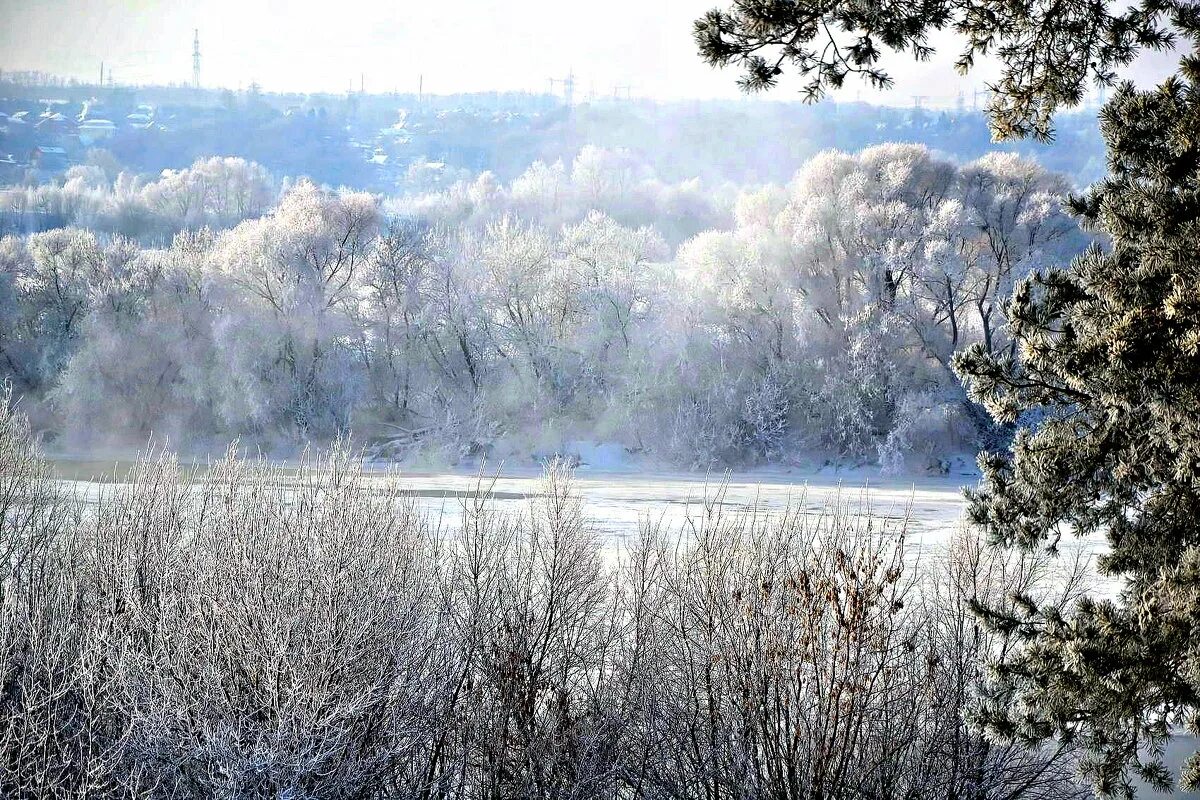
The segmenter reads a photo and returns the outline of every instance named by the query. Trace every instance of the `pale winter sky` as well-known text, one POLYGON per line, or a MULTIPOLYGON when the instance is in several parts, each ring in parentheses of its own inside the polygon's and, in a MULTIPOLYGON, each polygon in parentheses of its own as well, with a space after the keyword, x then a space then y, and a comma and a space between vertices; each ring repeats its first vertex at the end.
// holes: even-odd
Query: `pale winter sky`
MULTIPOLYGON (((0 0, 0 69, 33 69, 93 80, 104 60, 118 83, 161 83, 190 81, 193 28, 200 31, 203 85, 237 88, 255 81, 271 91, 344 91, 365 76, 366 91, 416 91, 419 74, 428 93, 487 90, 546 91, 549 78, 576 74, 576 96, 611 95, 615 85, 630 84, 634 95, 663 99, 736 97, 735 70, 715 71, 699 61, 691 37, 691 20, 721 0, 609 0, 603 4, 573 0, 125 0, 0 0)), ((916 94, 931 96, 930 105, 951 105, 961 90, 970 104, 972 91, 995 73, 985 66, 964 80, 953 74, 954 39, 946 36, 934 61, 918 65, 902 55, 889 61, 897 85, 885 97, 855 82, 840 97, 908 105, 916 94)), ((1151 81, 1174 62, 1160 55, 1138 66, 1137 75, 1151 81)), ((785 84, 770 96, 779 100, 795 98, 796 84, 785 84)))

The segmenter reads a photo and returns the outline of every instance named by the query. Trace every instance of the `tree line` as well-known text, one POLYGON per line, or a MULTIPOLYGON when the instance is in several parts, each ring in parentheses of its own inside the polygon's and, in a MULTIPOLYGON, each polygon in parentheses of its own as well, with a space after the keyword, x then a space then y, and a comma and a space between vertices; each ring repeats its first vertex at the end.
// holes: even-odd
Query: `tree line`
POLYGON ((954 352, 977 342, 989 353, 1012 352, 1002 300, 1035 264, 1063 263, 1089 240, 1062 207, 1068 183, 1032 162, 1001 153, 961 166, 914 145, 885 145, 854 154, 827 152, 811 160, 787 185, 707 192, 698 182, 665 185, 628 153, 586 147, 571 165, 537 163, 507 186, 488 174, 437 193, 391 199, 299 181, 273 191, 262 169, 234 159, 211 159, 124 194, 120 182, 89 188, 82 172, 57 191, 91 230, 74 227, 0 240, 0 366, 42 429, 59 434, 68 447, 144 441, 153 433, 200 449, 239 436, 282 451, 352 433, 372 442, 380 455, 453 461, 476 456, 558 452, 570 440, 612 441, 655 461, 690 466, 779 462, 805 455, 936 469, 950 453, 968 451, 993 430, 960 387, 950 364, 954 352), (150 208, 169 238, 96 223, 127 202, 150 208))

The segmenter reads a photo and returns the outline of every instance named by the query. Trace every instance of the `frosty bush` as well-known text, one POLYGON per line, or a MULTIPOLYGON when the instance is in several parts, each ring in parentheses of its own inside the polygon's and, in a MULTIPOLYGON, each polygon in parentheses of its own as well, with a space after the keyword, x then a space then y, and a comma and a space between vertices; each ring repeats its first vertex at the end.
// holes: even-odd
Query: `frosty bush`
POLYGON ((5 405, 0 412, 0 690, 0 791, 5 797, 176 798, 791 797, 1078 796, 1069 748, 1029 751, 993 744, 969 730, 962 720, 986 661, 1006 645, 1004 637, 972 625, 969 605, 1035 595, 1044 564, 1032 557, 1000 558, 963 533, 948 558, 916 572, 904 554, 904 535, 839 502, 814 515, 802 503, 780 515, 725 514, 711 501, 677 531, 648 524, 619 559, 606 553, 562 465, 552 464, 525 512, 500 513, 489 501, 486 481, 451 520, 426 519, 388 475, 368 475, 346 449, 306 456, 294 471, 229 456, 198 473, 163 452, 144 455, 123 482, 106 486, 90 507, 62 494, 21 417, 5 405))
POLYGON ((897 403, 895 425, 879 447, 879 462, 886 472, 900 472, 906 465, 906 461, 919 461, 908 466, 935 467, 944 472, 941 459, 949 443, 951 450, 968 450, 975 434, 975 423, 968 412, 968 406, 954 393, 925 391, 907 393, 897 403))

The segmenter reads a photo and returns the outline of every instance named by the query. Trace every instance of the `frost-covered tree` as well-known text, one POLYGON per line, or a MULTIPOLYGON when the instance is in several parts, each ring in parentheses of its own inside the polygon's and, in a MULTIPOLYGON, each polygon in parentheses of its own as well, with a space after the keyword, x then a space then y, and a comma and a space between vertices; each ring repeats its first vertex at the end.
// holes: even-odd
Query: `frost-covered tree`
POLYGON ((486 230, 474 254, 484 270, 486 291, 484 312, 490 336, 499 353, 513 372, 524 381, 551 389, 560 374, 555 368, 564 354, 557 350, 556 343, 575 320, 578 312, 574 288, 566 271, 561 269, 555 257, 552 238, 545 231, 506 217, 486 230))
POLYGON ((49 388, 78 346, 82 330, 93 296, 93 290, 101 284, 106 264, 106 248, 93 233, 71 229, 62 229, 34 235, 26 242, 27 256, 13 253, 11 262, 18 271, 17 288, 21 295, 19 310, 25 340, 32 348, 32 360, 25 374, 32 386, 44 391, 49 388))
POLYGON ((31 260, 25 242, 14 236, 0 237, 0 373, 21 393, 37 389, 39 382, 35 363, 36 329, 30 325, 32 319, 24 302, 31 266, 31 260))
POLYGON ((571 182, 582 194, 588 204, 593 208, 602 208, 604 204, 627 194, 634 186, 639 177, 639 165, 627 150, 612 150, 588 144, 581 150, 572 163, 571 172, 571 182))
POLYGON ((294 436, 327 435, 347 428, 360 387, 351 347, 353 313, 359 302, 360 281, 380 222, 377 198, 361 193, 333 193, 304 181, 291 189, 270 215, 243 223, 222 235, 214 246, 214 266, 228 283, 216 300, 225 311, 213 327, 222 362, 220 414, 236 426, 245 421, 254 429, 270 431, 282 426, 294 436))
POLYGON ((421 371, 422 353, 434 329, 433 283, 437 281, 433 237, 431 232, 419 226, 395 221, 374 241, 360 280, 363 290, 361 313, 362 356, 371 375, 369 380, 377 403, 385 415, 401 421, 413 411, 414 395, 423 390, 422 383, 430 378, 421 371))
POLYGON ((690 345, 694 356, 707 348, 718 369, 707 381, 740 388, 718 404, 743 409, 726 427, 763 430, 763 414, 776 421, 774 452, 788 439, 796 449, 823 448, 844 456, 865 457, 879 451, 887 463, 899 466, 910 453, 918 464, 938 461, 937 454, 970 446, 979 418, 972 414, 950 366, 955 350, 982 339, 995 349, 1008 342, 995 329, 997 315, 992 309, 1002 277, 1027 272, 1034 253, 1054 263, 1063 262, 1079 240, 1075 225, 1049 197, 1061 184, 1059 179, 1023 161, 997 160, 959 167, 916 145, 886 145, 857 154, 823 153, 811 160, 785 189, 746 194, 736 203, 737 229, 702 234, 680 249, 679 260, 703 335, 690 345))
POLYGON ((522 216, 542 219, 551 218, 561 212, 565 204, 570 198, 569 177, 561 160, 552 164, 536 161, 512 182, 510 189, 515 208, 522 216))
POLYGON ((258 164, 238 158, 213 158, 199 160, 183 170, 167 170, 142 190, 143 200, 150 211, 172 229, 186 228, 197 229, 204 226, 223 228, 266 213, 274 197, 273 182, 265 169, 258 164))
POLYGON ((213 382, 218 374, 212 331, 217 312, 210 301, 212 286, 205 273, 212 234, 206 231, 178 234, 168 250, 143 250, 108 282, 84 323, 83 342, 68 364, 51 396, 73 445, 143 444, 152 437, 201 445, 208 436, 224 432, 214 414, 213 382))
MULTIPOLYGON (((1186 59, 1182 75, 1147 93, 1124 86, 1102 112, 1101 127, 1111 151, 1111 174, 1072 205, 1088 226, 1111 237, 1111 248, 1092 248, 1065 269, 1043 271, 1019 283, 1006 309, 1016 354, 989 352, 977 345, 956 361, 972 392, 996 418, 1020 428, 1010 451, 981 456, 984 482, 971 496, 970 515, 999 545, 1053 549, 1063 535, 1104 535, 1109 546, 1097 566, 1120 587, 1116 596, 1066 607, 1028 603, 1019 614, 983 608, 986 620, 1017 635, 1023 646, 998 665, 997 678, 979 711, 979 721, 1001 737, 1035 742, 1054 736, 1075 738, 1090 752, 1084 772, 1102 795, 1129 796, 1132 774, 1165 791, 1174 783, 1162 760, 1163 746, 1179 726, 1195 732, 1200 709, 1195 629, 1200 615, 1200 547, 1195 520, 1200 510, 1200 389, 1196 243, 1200 205, 1200 104, 1197 99, 1200 63, 1186 59)), ((1192 755, 1181 776, 1185 787, 1200 786, 1200 755, 1192 755)))
POLYGON ((582 222, 562 229, 557 248, 580 304, 580 322, 567 337, 579 354, 582 365, 590 374, 594 392, 603 393, 614 378, 620 376, 640 331, 651 317, 656 296, 656 282, 661 272, 654 265, 666 259, 666 246, 657 232, 647 227, 632 229, 621 226, 609 216, 592 211, 582 222))
POLYGON ((984 339, 985 349, 996 350, 1003 346, 1003 303, 1010 295, 1015 284, 1035 267, 1058 263, 1064 253, 1076 253, 1085 246, 1076 224, 1066 215, 1064 205, 1070 188, 1063 177, 1051 174, 1034 163, 1008 154, 995 153, 967 166, 963 175, 963 203, 977 232, 963 256, 969 264, 972 282, 972 301, 984 339))

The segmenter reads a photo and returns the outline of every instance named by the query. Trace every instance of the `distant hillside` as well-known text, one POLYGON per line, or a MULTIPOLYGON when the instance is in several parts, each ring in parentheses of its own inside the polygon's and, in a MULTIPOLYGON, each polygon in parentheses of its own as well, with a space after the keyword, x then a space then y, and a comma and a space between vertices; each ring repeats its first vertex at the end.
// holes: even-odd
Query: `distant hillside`
POLYGON ((918 142, 963 163, 1000 148, 1030 156, 1082 186, 1101 175, 1104 161, 1094 110, 1060 116, 1055 143, 992 143, 982 112, 965 108, 953 111, 824 102, 816 105, 755 100, 663 103, 607 98, 567 106, 554 95, 501 93, 418 97, 411 94, 269 94, 253 86, 241 91, 161 87, 107 87, 43 82, 0 82, 0 185, 48 179, 70 164, 83 162, 90 148, 108 149, 123 166, 146 175, 186 167, 198 158, 214 155, 250 158, 280 176, 309 176, 320 182, 392 194, 428 190, 488 170, 509 181, 535 161, 568 161, 586 144, 628 149, 669 182, 701 177, 708 183, 784 182, 813 154, 831 148, 852 152, 883 142, 918 142), (39 158, 37 148, 61 148, 64 157, 39 158))

